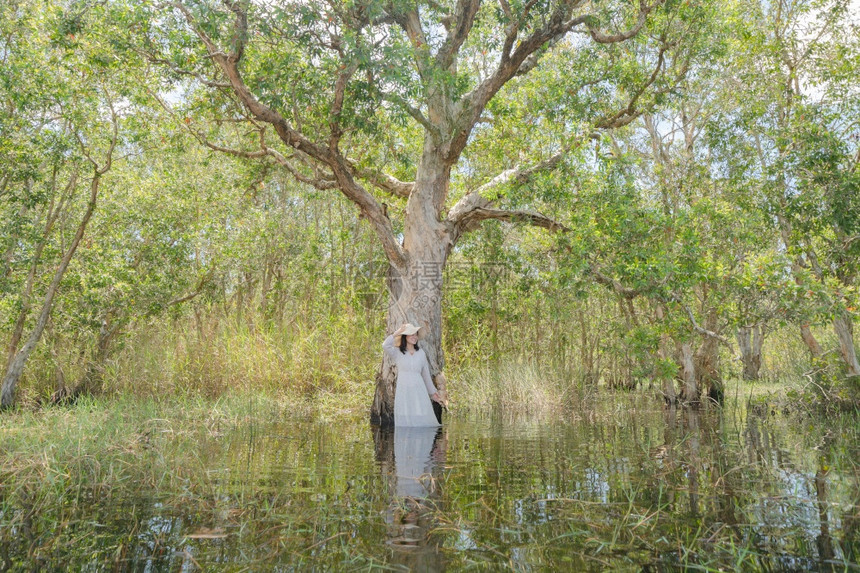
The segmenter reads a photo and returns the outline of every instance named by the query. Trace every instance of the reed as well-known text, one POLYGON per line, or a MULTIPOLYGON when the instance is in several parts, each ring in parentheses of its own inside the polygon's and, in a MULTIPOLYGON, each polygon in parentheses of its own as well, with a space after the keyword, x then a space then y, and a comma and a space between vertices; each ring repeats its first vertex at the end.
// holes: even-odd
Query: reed
POLYGON ((530 362, 524 361, 516 362, 504 362, 482 363, 472 367, 464 367, 453 375, 450 387, 450 397, 454 406, 476 411, 496 411, 514 414, 557 414, 568 409, 583 397, 581 388, 577 388, 574 377, 571 373, 549 368, 541 368, 530 362))
MULTIPOLYGON (((212 400, 233 392, 273 394, 292 401, 321 400, 333 406, 333 412, 361 411, 372 398, 375 376, 381 356, 380 341, 383 334, 365 324, 361 318, 346 312, 319 323, 297 318, 285 323, 274 323, 248 312, 242 320, 225 319, 216 311, 201 317, 187 316, 134 325, 100 368, 101 378, 96 394, 114 398, 181 397, 202 396, 212 400)), ((26 409, 45 404, 56 389, 55 371, 62 362, 66 385, 73 386, 83 370, 80 357, 56 353, 47 347, 26 372, 19 391, 19 403, 26 409)))
MULTIPOLYGON (((374 381, 381 357, 380 342, 384 337, 383 312, 365 309, 353 301, 336 299, 319 308, 296 303, 295 315, 274 319, 251 306, 238 313, 214 304, 129 324, 100 367, 101 383, 95 390, 107 396, 133 395, 138 397, 200 394, 213 399, 229 391, 262 392, 325 400, 338 412, 364 409, 374 388, 374 381)), ((549 340, 535 338, 529 315, 498 323, 495 337, 486 321, 461 313, 446 318, 446 370, 454 403, 483 408, 498 406, 509 411, 553 411, 575 402, 601 385, 634 382, 634 372, 610 356, 613 346, 599 339, 580 339, 560 326, 562 334, 549 340), (594 354, 591 372, 581 363, 584 356, 594 354), (591 344, 595 352, 584 352, 581 344, 591 344)), ((765 342, 762 381, 778 381, 788 386, 799 380, 813 380, 809 390, 824 389, 825 400, 840 399, 840 392, 859 389, 842 382, 838 357, 833 350, 819 363, 813 365, 793 326, 772 331, 765 342)), ((61 376, 70 387, 81 378, 89 355, 87 337, 65 338, 59 333, 47 339, 29 363, 19 387, 18 402, 26 407, 48 402, 61 376)), ((726 351, 721 360, 725 379, 740 376, 739 363, 726 351)), ((837 348, 835 336, 825 327, 815 327, 814 332, 825 348, 837 348)), ((596 321, 587 328, 600 329, 596 321)), ((853 395, 844 398, 848 403, 855 399, 853 395)), ((647 382, 648 373, 638 375, 647 382)))

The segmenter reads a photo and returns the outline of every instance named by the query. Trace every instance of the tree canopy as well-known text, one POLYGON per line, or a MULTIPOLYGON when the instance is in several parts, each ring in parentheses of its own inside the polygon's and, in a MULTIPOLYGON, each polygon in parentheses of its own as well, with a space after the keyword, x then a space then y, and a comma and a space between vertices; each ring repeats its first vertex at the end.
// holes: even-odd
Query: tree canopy
MULTIPOLYGON (((360 317, 366 329, 412 320, 431 325, 427 345, 435 377, 443 374, 446 353, 458 365, 477 354, 462 338, 487 334, 495 357, 516 351, 517 341, 529 340, 532 356, 546 341, 533 326, 549 316, 558 323, 557 361, 587 380, 626 384, 657 380, 667 400, 697 401, 704 387, 716 397, 726 376, 758 377, 765 340, 796 340, 809 354, 804 370, 834 381, 860 376, 853 334, 857 314, 860 213, 857 69, 860 62, 856 7, 846 0, 626 1, 280 1, 66 2, 14 0, 0 18, 0 329, 6 351, 4 405, 8 405, 31 354, 42 393, 61 397, 101 390, 124 341, 165 320, 192 324, 202 340, 206 327, 228 317, 280 332, 337 313, 360 317)), ((384 362, 376 391, 381 404, 390 398, 391 369, 384 362)))

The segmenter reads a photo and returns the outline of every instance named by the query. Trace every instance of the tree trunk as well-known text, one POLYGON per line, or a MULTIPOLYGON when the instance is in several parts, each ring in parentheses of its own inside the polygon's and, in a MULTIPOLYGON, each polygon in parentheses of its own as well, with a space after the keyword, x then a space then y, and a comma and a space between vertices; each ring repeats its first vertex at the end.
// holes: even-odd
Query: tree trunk
MULTIPOLYGON (((443 162, 436 141, 427 137, 413 190, 407 200, 402 249, 402 255, 386 251, 389 257, 387 280, 389 300, 386 332, 391 333, 406 322, 422 327, 419 344, 427 355, 432 379, 443 401, 447 400, 447 384, 443 373, 444 359, 442 344, 442 315, 441 310, 444 266, 455 240, 447 223, 441 220, 442 207, 450 180, 450 164, 443 162), (403 256, 399 264, 392 256, 403 256)), ((371 409, 371 424, 393 425, 394 401, 396 389, 396 368, 380 349, 383 359, 377 375, 376 391, 371 409)))
POLYGON ((696 517, 701 515, 699 485, 699 474, 703 465, 700 449, 701 433, 699 416, 699 412, 695 411, 685 411, 683 416, 685 429, 687 437, 688 457, 686 472, 688 480, 688 491, 689 509, 690 515, 696 517))
POLYGON ((696 376, 692 349, 689 343, 681 343, 677 345, 680 365, 681 375, 683 381, 682 400, 688 404, 694 405, 699 403, 699 393, 696 376))
MULTIPOLYGON (((719 356, 719 344, 717 339, 712 336, 705 336, 701 346, 695 356, 695 367, 698 389, 708 388, 708 396, 717 403, 723 402, 723 383, 720 371, 719 356)), ((705 329, 719 334, 719 317, 716 311, 712 309, 708 313, 705 320, 705 329)))
POLYGON ((263 276, 261 283, 261 291, 259 307, 260 316, 264 321, 271 317, 269 300, 274 272, 274 263, 270 262, 268 254, 264 257, 263 276))
POLYGON ((802 339, 809 351, 812 359, 815 360, 821 357, 823 353, 820 345, 812 333, 808 324, 804 323, 800 326, 802 339))
POLYGON ((839 315, 833 322, 834 330, 838 338, 840 346, 840 353, 846 365, 848 376, 853 377, 860 376, 860 365, 857 356, 853 338, 853 322, 850 316, 844 315, 839 315))
MULTIPOLYGON (((51 235, 52 228, 63 211, 66 204, 66 192, 70 192, 77 182, 77 174, 75 170, 70 178, 69 182, 58 201, 52 196, 46 210, 44 227, 40 238, 34 250, 30 267, 20 301, 20 307, 7 348, 7 355, 5 365, 8 370, 14 358, 24 331, 25 324, 30 315, 33 291, 39 266, 42 262, 42 253, 51 235)), ((56 194, 56 170, 55 168, 52 186, 52 190, 56 194)), ((11 256, 15 250, 10 247, 7 264, 11 261, 11 256)))
POLYGON ((677 395, 675 389, 675 383, 673 377, 664 377, 662 383, 662 391, 664 400, 667 405, 673 406, 678 402, 677 395))
MULTIPOLYGON (((387 332, 392 333, 404 323, 409 322, 422 328, 418 345, 425 351, 430 365, 431 375, 441 397, 446 397, 446 381, 442 372, 444 361, 441 339, 441 328, 442 272, 447 254, 444 250, 430 260, 415 260, 409 263, 405 273, 401 274, 394 266, 390 266, 387 279, 389 302, 387 322, 387 332)), ((376 389, 371 411, 371 423, 376 425, 393 426, 394 402, 396 387, 396 368, 385 354, 376 377, 376 389)))
POLYGON ((41 311, 31 333, 23 347, 14 355, 7 368, 0 390, 0 409, 10 408, 14 402, 15 390, 27 360, 40 339, 48 320, 53 305, 53 301, 60 283, 81 240, 95 208, 100 185, 101 173, 97 172, 92 181, 90 195, 86 211, 79 225, 76 233, 57 270, 43 300, 41 311))
POLYGON ((826 455, 821 455, 819 458, 819 468, 815 475, 814 481, 816 494, 816 504, 818 508, 819 526, 819 534, 816 539, 820 563, 831 563, 835 556, 834 544, 831 536, 830 529, 829 511, 831 504, 828 493, 828 489, 827 477, 829 473, 829 461, 826 455))
MULTIPOLYGON (((663 377, 662 384, 662 390, 664 401, 669 405, 673 405, 677 403, 677 395, 675 389, 675 383, 673 377, 665 376, 661 373, 663 377)), ((669 345, 670 337, 663 329, 660 336, 660 340, 658 350, 658 355, 661 360, 667 360, 670 355, 669 345)), ((665 318, 665 310, 662 304, 658 304, 656 310, 656 317, 661 327, 665 318)))
POLYGON ((595 350, 597 346, 589 335, 589 324, 587 320, 585 311, 580 307, 578 315, 580 330, 580 358, 584 384, 590 386, 597 382, 598 376, 595 358, 595 350))
MULTIPOLYGON (((821 357, 823 353, 820 345, 812 333, 808 323, 802 323, 800 327, 802 340, 809 350, 811 358, 814 361, 821 357)), ((792 223, 781 213, 777 213, 777 219, 781 237, 786 250, 790 252, 792 243, 791 239, 792 223)), ((794 259, 791 266, 795 284, 800 285, 804 284, 801 275, 801 270, 803 266, 801 258, 799 256, 794 259)), ((786 207, 783 205, 783 212, 786 207)), ((783 180, 782 185, 786 185, 783 180)))
POLYGON ((741 358, 743 366, 743 371, 742 376, 744 380, 751 381, 758 380, 761 363, 761 350, 766 331, 764 326, 757 324, 751 327, 745 326, 738 328, 736 336, 741 354, 741 358))

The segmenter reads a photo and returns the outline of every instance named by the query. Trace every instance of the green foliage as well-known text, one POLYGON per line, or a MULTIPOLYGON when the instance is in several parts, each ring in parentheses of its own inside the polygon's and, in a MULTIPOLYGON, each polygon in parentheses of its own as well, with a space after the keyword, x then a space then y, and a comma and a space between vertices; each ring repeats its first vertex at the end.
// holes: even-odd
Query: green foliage
MULTIPOLYGON (((563 234, 493 222, 459 240, 446 271, 444 342, 452 372, 511 359, 556 378, 561 393, 586 380, 663 381, 677 375, 677 344, 706 345, 702 327, 722 335, 727 359, 735 328, 763 323, 782 340, 810 323, 819 337, 835 316, 857 316, 860 214, 854 79, 860 51, 844 1, 797 2, 778 15, 770 3, 742 0, 728 3, 666 1, 652 13, 643 32, 629 42, 602 45, 572 34, 541 52, 533 70, 508 82, 488 104, 460 162, 452 166, 451 199, 455 200, 509 168, 548 161, 565 148, 555 167, 486 191, 501 207, 538 211, 567 225, 563 234), (600 130, 638 92, 627 124, 600 130), (794 67, 786 64, 785 53, 803 54, 794 67)), ((110 131, 110 103, 117 114, 121 141, 93 220, 65 278, 29 380, 32 398, 50 395, 60 370, 71 383, 97 358, 105 328, 117 332, 101 358, 105 391, 141 384, 132 350, 147 343, 177 360, 170 387, 194 388, 212 377, 215 395, 235 382, 250 363, 223 356, 238 351, 270 364, 258 377, 263 388, 277 384, 277 362, 296 348, 299 385, 309 391, 368 383, 370 367, 337 374, 334 360, 317 361, 311 348, 359 329, 368 340, 383 333, 385 263, 368 224, 335 192, 308 188, 269 158, 259 162, 203 150, 199 142, 254 153, 262 141, 285 156, 292 152, 270 130, 259 130, 222 82, 182 12, 146 2, 69 3, 17 0, 0 17, 0 297, 0 333, 6 341, 23 311, 26 327, 83 210, 92 170, 86 155, 102 159, 110 131), (208 359, 196 362, 183 348, 189 342, 167 335, 173 329, 218 333, 219 344, 193 346, 208 359), (263 331, 260 354, 252 351, 256 334, 263 331)), ((442 90, 457 100, 492 73, 508 25, 531 31, 547 17, 550 3, 538 4, 525 17, 525 3, 483 3, 455 67, 441 71, 432 61, 451 2, 420 4, 429 44, 419 47, 384 17, 381 1, 249 3, 248 40, 239 70, 251 90, 311 139, 324 144, 333 118, 342 125, 341 151, 360 169, 374 169, 410 182, 421 158, 424 131, 408 108, 426 113, 427 98, 442 90), (341 112, 332 118, 332 95, 338 77, 352 65, 341 112)), ((236 41, 233 14, 222 2, 194 0, 182 4, 216 45, 229 52, 236 41)), ((622 30, 635 22, 634 3, 593 3, 592 26, 622 30)), ((406 203, 381 194, 397 234, 406 203)), ((817 365, 773 358, 772 375, 817 365)), ((375 352, 372 343, 360 343, 367 356, 375 352)), ((299 161, 301 175, 313 171, 299 161)))

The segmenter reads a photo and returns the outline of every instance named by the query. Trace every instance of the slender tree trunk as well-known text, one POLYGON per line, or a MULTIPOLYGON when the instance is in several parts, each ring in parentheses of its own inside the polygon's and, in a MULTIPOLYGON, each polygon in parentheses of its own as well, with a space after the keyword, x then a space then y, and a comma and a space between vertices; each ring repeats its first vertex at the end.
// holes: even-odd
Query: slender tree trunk
POLYGON ((498 317, 497 313, 498 299, 497 290, 495 284, 491 290, 491 302, 490 317, 491 333, 490 331, 492 360, 494 367, 497 363, 499 358, 498 331, 498 317))
POLYGON ((534 319, 533 323, 534 331, 535 348, 533 353, 535 368, 540 372, 541 362, 541 356, 543 352, 541 332, 545 326, 542 323, 541 301, 542 297, 538 296, 536 301, 534 319))
POLYGON ((33 259, 20 300, 20 307, 7 348, 6 368, 10 366, 18 350, 19 344, 23 335, 24 329, 31 310, 31 298, 36 276, 40 261, 43 248, 47 240, 47 236, 43 236, 42 240, 38 244, 33 255, 33 259))
MULTIPOLYGON (((816 339, 807 323, 802 323, 800 327, 801 337, 808 349, 812 360, 814 361, 821 357, 823 353, 820 345, 816 339)), ((777 213, 777 219, 781 237, 784 245, 787 251, 791 250, 792 243, 791 239, 792 223, 781 213, 777 213)), ((791 267, 796 285, 803 285, 803 280, 801 276, 802 262, 799 256, 793 260, 791 267)), ((785 205, 781 206, 785 211, 785 205)))
POLYGON ((261 297, 259 307, 261 317, 265 320, 270 318, 270 302, 269 300, 274 272, 274 263, 269 261, 269 256, 267 255, 264 260, 263 275, 261 286, 261 297))
POLYGON ((104 379, 105 364, 109 356, 112 345, 120 329, 122 323, 119 321, 112 324, 110 314, 103 321, 97 338, 95 355, 87 361, 85 371, 80 380, 75 387, 55 394, 51 399, 56 403, 67 401, 74 401, 81 396, 95 394, 100 388, 104 379))
MULTIPOLYGON (((20 300, 20 307, 7 348, 7 355, 5 366, 7 370, 13 361, 23 334, 26 322, 30 315, 32 304, 32 296, 38 270, 41 263, 42 253, 51 235, 52 228, 65 207, 68 193, 69 197, 77 181, 77 171, 73 172, 67 185, 58 200, 55 196, 56 190, 57 169, 55 167, 51 187, 53 193, 45 213, 45 222, 41 237, 34 250, 30 267, 23 291, 20 300)), ((9 253, 10 258, 15 249, 10 249, 9 253)))
POLYGON ((585 384, 592 385, 596 378, 595 370, 594 351, 594 347, 591 343, 588 330, 588 325, 585 313, 581 307, 578 313, 578 317, 580 325, 580 345, 581 366, 583 370, 583 375, 585 384))
POLYGON ((687 466, 689 511, 692 516, 700 516, 699 497, 699 473, 702 466, 702 460, 700 452, 700 446, 701 432, 700 427, 699 412, 695 411, 685 411, 684 414, 685 429, 687 434, 687 443, 689 450, 689 462, 687 466))
POLYGON ((762 358, 761 351, 766 332, 766 328, 763 325, 757 324, 751 327, 745 326, 738 329, 736 336, 739 345, 743 367, 743 379, 750 381, 759 379, 759 374, 762 358))
POLYGON ((846 365, 848 376, 853 377, 860 376, 860 364, 857 357, 853 336, 853 322, 850 316, 844 315, 839 315, 833 322, 834 330, 838 338, 840 346, 840 353, 846 365))
POLYGON ((823 350, 815 337, 812 333, 809 324, 804 323, 800 325, 801 337, 804 343, 807 347, 810 353, 811 358, 815 360, 821 357, 823 353, 823 350))
POLYGON ((678 346, 679 361, 681 365, 681 376, 683 381, 682 400, 688 404, 694 405, 699 403, 699 392, 695 370, 692 347, 689 343, 680 343, 678 346))
POLYGON ((819 520, 819 534, 816 538, 816 542, 818 549, 819 559, 822 564, 830 564, 835 556, 834 546, 830 531, 829 511, 831 506, 828 493, 828 486, 827 479, 829 472, 829 462, 826 455, 819 456, 819 468, 815 475, 814 479, 819 520))
MULTIPOLYGON (((10 234, 10 238, 5 247, 5 251, 2 258, 3 261, 2 268, 0 268, 0 280, 5 280, 12 272, 12 262, 18 243, 15 239, 14 234, 10 234)), ((27 212, 27 208, 25 204, 23 204, 19 207, 17 215, 19 218, 23 218, 27 212)), ((32 183, 28 180, 25 184, 27 193, 29 193, 32 185, 32 183)))
MULTIPOLYGON (((676 404, 678 399, 675 389, 675 383, 673 377, 664 376, 662 382, 662 391, 664 400, 668 405, 672 405, 676 404)), ((667 360, 670 356, 669 343, 670 345, 670 337, 664 330, 661 334, 658 350, 658 355, 661 360, 667 360)), ((656 315, 659 325, 663 323, 665 316, 665 311, 663 305, 659 304, 656 309, 656 315)))
POLYGON ((675 383, 673 377, 664 377, 662 383, 662 391, 664 400, 668 405, 672 406, 676 404, 678 400, 675 388, 675 383))
POLYGON ((23 347, 15 354, 6 371, 0 390, 0 408, 10 408, 14 402, 15 390, 27 360, 40 339, 48 320, 59 285, 80 242, 95 208, 102 175, 97 172, 93 177, 87 209, 74 237, 57 270, 43 300, 41 311, 31 333, 23 347))
MULTIPOLYGON (((695 357, 695 369, 699 389, 708 388, 708 396, 716 402, 721 402, 723 398, 723 381, 720 373, 719 356, 719 345, 717 339, 711 336, 705 336, 703 341, 695 357)), ((719 314, 712 308, 707 314, 705 320, 705 328, 712 332, 719 333, 719 314)))

